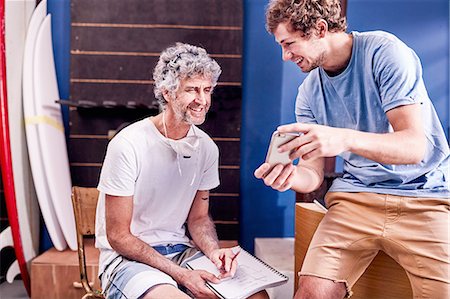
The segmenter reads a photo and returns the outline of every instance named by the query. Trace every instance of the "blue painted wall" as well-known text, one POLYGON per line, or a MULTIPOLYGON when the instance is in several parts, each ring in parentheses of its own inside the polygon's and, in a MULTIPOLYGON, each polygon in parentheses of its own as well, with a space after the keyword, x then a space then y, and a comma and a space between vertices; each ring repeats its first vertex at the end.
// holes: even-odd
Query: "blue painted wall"
MULTIPOLYGON (((70 6, 70 0, 48 0, 48 13, 52 15, 52 34, 54 55, 59 91, 61 99, 69 99, 70 87, 70 25, 71 21, 70 6)), ((68 107, 63 105, 62 109, 66 135, 69 131, 68 123, 68 107)))
MULTIPOLYGON (((294 208, 295 198, 293 192, 278 193, 271 190, 253 177, 253 171, 264 159, 271 132, 280 124, 295 121, 294 110, 295 98, 297 87, 305 77, 293 63, 282 63, 281 51, 272 37, 264 29, 264 13, 267 0, 244 0, 244 51, 243 84, 243 105, 241 147, 241 234, 240 241, 246 249, 253 250, 254 237, 292 237, 294 233, 294 208)), ((348 0, 348 16, 349 30, 365 31, 370 30, 385 30, 395 34, 416 51, 424 67, 424 79, 430 96, 435 106, 447 135, 450 128, 449 85, 449 0, 348 0)))
POLYGON ((347 13, 349 26, 349 30, 365 31, 370 30, 383 30, 395 34, 417 53, 422 62, 424 72, 423 77, 430 97, 434 104, 448 138, 450 124, 449 87, 449 0, 349 0, 347 13))
POLYGON ((258 236, 279 236, 285 234, 285 226, 291 225, 289 219, 292 215, 291 200, 283 200, 284 196, 267 188, 253 177, 253 171, 264 161, 266 148, 272 132, 282 120, 282 108, 279 102, 282 96, 283 84, 281 79, 283 75, 283 66, 280 59, 273 59, 279 56, 279 51, 271 36, 266 33, 264 26, 264 7, 267 1, 257 0, 244 1, 244 42, 243 65, 243 88, 241 150, 241 219, 240 240, 242 245, 249 250, 253 250, 253 237, 258 236))

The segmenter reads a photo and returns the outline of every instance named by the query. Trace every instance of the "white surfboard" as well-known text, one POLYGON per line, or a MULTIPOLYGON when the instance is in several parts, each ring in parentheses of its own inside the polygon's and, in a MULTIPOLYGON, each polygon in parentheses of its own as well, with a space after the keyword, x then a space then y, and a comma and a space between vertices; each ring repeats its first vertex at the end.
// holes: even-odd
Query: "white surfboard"
POLYGON ((34 52, 38 31, 47 13, 47 0, 42 0, 35 10, 29 24, 25 46, 23 76, 23 107, 25 122, 26 136, 28 147, 28 151, 34 184, 36 191, 41 212, 49 234, 55 248, 60 251, 64 250, 67 246, 62 230, 57 218, 56 212, 52 203, 43 164, 39 139, 38 135, 37 120, 39 119, 34 105, 35 100, 34 89, 35 82, 33 78, 34 60, 34 52))
POLYGON ((74 214, 71 199, 71 187, 72 187, 67 148, 60 104, 54 102, 60 99, 59 94, 53 54, 51 27, 51 16, 49 13, 40 26, 37 36, 34 52, 33 70, 34 90, 34 102, 37 116, 39 120, 37 124, 41 153, 45 176, 54 208, 56 212, 58 221, 68 246, 73 250, 77 250, 77 244, 74 214))
POLYGON ((39 208, 31 174, 25 137, 25 133, 22 102, 22 66, 26 35, 28 25, 35 6, 35 0, 5 0, 5 25, 7 88, 8 110, 8 116, 10 133, 10 141, 17 210, 19 222, 19 227, 23 252, 28 269, 30 270, 30 262, 36 256, 39 246, 39 208))

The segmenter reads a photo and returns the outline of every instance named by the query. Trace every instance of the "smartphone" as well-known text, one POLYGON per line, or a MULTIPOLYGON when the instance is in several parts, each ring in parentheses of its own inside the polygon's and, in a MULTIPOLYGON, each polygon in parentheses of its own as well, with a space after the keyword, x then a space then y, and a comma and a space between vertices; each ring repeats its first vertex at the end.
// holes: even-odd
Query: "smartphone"
POLYGON ((289 157, 290 152, 288 151, 280 153, 278 150, 279 146, 283 145, 290 141, 299 136, 299 134, 295 133, 280 133, 276 130, 271 137, 269 148, 267 153, 265 162, 271 164, 269 165, 274 166, 280 164, 286 165, 292 163, 292 161, 289 157))

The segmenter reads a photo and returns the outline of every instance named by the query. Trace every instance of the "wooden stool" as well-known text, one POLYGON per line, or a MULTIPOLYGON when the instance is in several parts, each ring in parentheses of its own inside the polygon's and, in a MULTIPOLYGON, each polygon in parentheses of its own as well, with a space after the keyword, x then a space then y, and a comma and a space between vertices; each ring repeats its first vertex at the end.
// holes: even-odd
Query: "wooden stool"
MULTIPOLYGON (((383 299, 388 298, 392 299, 399 298, 413 298, 411 286, 405 271, 397 262, 383 252, 381 250, 364 273, 352 288, 353 294, 352 299, 383 299)), ((301 268, 308 248, 312 238, 319 224, 326 212, 314 203, 296 203, 295 240, 295 274, 297 275, 301 268)), ((295 279, 295 292, 298 287, 298 279, 295 279)))

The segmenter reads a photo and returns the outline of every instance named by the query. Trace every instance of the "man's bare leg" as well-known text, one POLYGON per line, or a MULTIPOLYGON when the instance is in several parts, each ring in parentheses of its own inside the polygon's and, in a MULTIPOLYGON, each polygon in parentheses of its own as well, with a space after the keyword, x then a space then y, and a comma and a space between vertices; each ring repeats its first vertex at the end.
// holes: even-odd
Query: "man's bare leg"
POLYGON ((347 292, 346 288, 345 283, 341 282, 334 282, 331 280, 310 276, 302 275, 299 279, 299 287, 295 295, 295 299, 317 299, 321 298, 336 299, 341 299, 345 297, 347 292))

